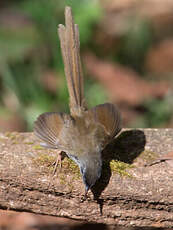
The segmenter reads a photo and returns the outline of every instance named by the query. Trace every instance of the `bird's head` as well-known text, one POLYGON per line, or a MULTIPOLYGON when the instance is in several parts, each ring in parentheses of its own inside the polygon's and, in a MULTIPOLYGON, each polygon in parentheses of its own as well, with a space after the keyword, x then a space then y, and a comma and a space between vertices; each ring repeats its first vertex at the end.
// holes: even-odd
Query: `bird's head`
POLYGON ((99 153, 97 154, 87 154, 84 156, 77 157, 73 155, 69 155, 69 157, 77 163, 80 169, 80 170, 85 187, 85 192, 87 195, 88 190, 93 186, 100 177, 101 175, 102 163, 101 154, 99 153))

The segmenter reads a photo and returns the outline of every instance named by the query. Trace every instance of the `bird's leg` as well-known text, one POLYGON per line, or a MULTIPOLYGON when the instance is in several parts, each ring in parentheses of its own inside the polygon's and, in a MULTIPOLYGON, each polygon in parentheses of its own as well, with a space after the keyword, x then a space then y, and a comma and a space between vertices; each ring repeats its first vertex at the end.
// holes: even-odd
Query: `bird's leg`
POLYGON ((86 200, 88 196, 87 197, 89 189, 86 189, 85 187, 84 200, 86 200))
POLYGON ((49 181, 48 188, 49 188, 52 181, 52 179, 56 172, 58 164, 59 163, 61 169, 62 167, 62 151, 60 151, 62 150, 58 151, 57 155, 58 154, 56 161, 53 162, 53 166, 55 164, 53 171, 53 173, 52 173, 49 181))
POLYGON ((57 168, 59 162, 60 168, 62 168, 62 151, 58 151, 57 155, 58 154, 56 161, 52 164, 55 164, 53 172, 53 176, 54 176, 57 169, 57 168))
POLYGON ((88 190, 85 189, 85 192, 84 197, 87 198, 88 190))

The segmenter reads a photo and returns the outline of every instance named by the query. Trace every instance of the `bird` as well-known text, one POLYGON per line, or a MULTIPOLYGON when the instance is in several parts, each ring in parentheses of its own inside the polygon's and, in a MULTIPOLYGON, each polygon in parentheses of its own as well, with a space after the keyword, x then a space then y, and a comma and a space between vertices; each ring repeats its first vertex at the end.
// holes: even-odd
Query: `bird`
POLYGON ((85 194, 87 194, 88 190, 92 188, 101 175, 102 169, 102 151, 105 147, 121 130, 121 115, 116 105, 109 103, 100 104, 90 109, 87 108, 84 96, 84 91, 83 74, 80 53, 80 46, 78 25, 74 23, 71 6, 65 6, 65 26, 59 23, 58 30, 60 44, 64 65, 66 79, 69 95, 69 102, 70 114, 59 112, 46 112, 40 115, 34 123, 34 134, 42 141, 41 146, 48 148, 57 149, 58 161, 61 161, 61 153, 65 152, 69 158, 73 160, 79 167, 82 178, 85 188, 85 194))

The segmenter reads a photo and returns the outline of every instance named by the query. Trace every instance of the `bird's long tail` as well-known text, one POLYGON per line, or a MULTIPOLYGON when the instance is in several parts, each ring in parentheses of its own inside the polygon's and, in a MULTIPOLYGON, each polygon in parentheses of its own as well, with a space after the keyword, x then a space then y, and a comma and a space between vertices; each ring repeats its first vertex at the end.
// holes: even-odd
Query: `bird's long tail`
POLYGON ((70 99, 70 111, 72 115, 78 115, 84 108, 84 103, 83 76, 80 57, 80 48, 79 33, 78 26, 74 23, 71 9, 70 7, 66 7, 65 12, 65 22, 66 26, 60 24, 58 30, 60 40, 61 48, 64 64, 65 72, 68 88, 70 99))

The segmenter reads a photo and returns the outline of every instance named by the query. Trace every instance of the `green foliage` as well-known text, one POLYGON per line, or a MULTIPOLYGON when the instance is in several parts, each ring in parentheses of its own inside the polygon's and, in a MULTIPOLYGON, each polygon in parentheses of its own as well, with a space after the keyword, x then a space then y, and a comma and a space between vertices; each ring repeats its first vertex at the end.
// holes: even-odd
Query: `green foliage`
POLYGON ((90 1, 86 0, 78 1, 73 0, 75 1, 68 1, 70 6, 72 7, 74 13, 75 23, 78 24, 80 32, 80 42, 82 46, 86 44, 90 39, 92 35, 93 31, 93 25, 97 23, 102 13, 101 9, 99 6, 97 1, 90 1))
POLYGON ((149 22, 145 20, 143 20, 139 18, 130 18, 129 20, 131 25, 126 34, 122 39, 122 43, 119 52, 118 57, 121 63, 130 66, 136 70, 136 71, 141 72, 144 70, 143 66, 145 56, 148 50, 152 43, 153 35, 153 33, 149 22))
MULTIPOLYGON (((65 5, 70 5, 73 11, 75 22, 79 24, 81 40, 81 46, 86 45, 93 33, 93 26, 99 19, 101 13, 99 5, 94 1, 80 1, 72 0, 68 1, 50 0, 32 0, 28 1, 14 2, 13 8, 26 19, 23 25, 16 26, 15 28, 5 25, 0 28, 0 63, 1 67, 0 72, 2 76, 3 92, 1 90, 2 97, 6 97, 7 91, 15 93, 18 99, 19 105, 18 111, 22 114, 28 125, 28 130, 32 129, 33 122, 39 114, 47 111, 58 110, 67 111, 68 101, 68 94, 64 75, 63 73, 64 69, 60 50, 60 46, 57 33, 57 26, 64 23, 64 11, 65 5), (59 87, 57 84, 57 92, 48 92, 42 82, 45 72, 50 70, 57 72, 57 77, 62 78, 60 81, 61 83, 59 87)), ((92 98, 93 103, 94 98, 92 98)))
POLYGON ((37 46, 38 40, 38 35, 36 29, 33 27, 29 27, 29 26, 26 28, 24 27, 20 29, 20 28, 15 29, 15 30, 12 28, 6 28, 5 26, 1 26, 0 29, 0 51, 1 49, 0 56, 0 60, 3 61, 11 60, 12 61, 18 61, 22 60, 24 55, 32 48, 35 46, 37 46))
MULTIPOLYGON (((0 74, 1 78, 0 103, 0 112, 4 117, 11 108, 3 109, 5 99, 10 94, 11 99, 15 93, 17 104, 16 112, 20 113, 27 122, 28 130, 32 130, 33 122, 39 114, 49 111, 61 111, 68 112, 68 93, 64 75, 64 68, 61 56, 60 46, 57 34, 57 28, 58 24, 64 24, 64 9, 66 5, 71 6, 74 14, 75 23, 79 25, 81 49, 81 53, 88 45, 97 52, 97 42, 104 42, 101 40, 93 39, 93 35, 97 36, 94 30, 94 26, 98 23, 103 12, 99 5, 99 1, 78 0, 67 0, 63 1, 55 0, 26 0, 22 1, 14 1, 9 6, 15 10, 15 14, 19 14, 21 18, 20 22, 14 18, 14 25, 11 26, 9 22, 0 26, 0 74), (55 73, 56 78, 55 82, 57 90, 55 91, 47 89, 44 83, 44 79, 47 72, 51 72, 55 73)), ((127 65, 136 70, 142 76, 145 71, 144 64, 146 53, 153 43, 154 37, 150 22, 134 16, 129 18, 128 25, 130 25, 126 33, 120 38, 116 47, 117 52, 114 52, 114 43, 108 45, 108 50, 110 49, 109 59, 117 61, 124 65, 127 65)), ((144 103, 145 113, 136 122, 133 126, 149 127, 162 126, 170 119, 173 107, 169 96, 162 100, 151 100, 144 103)), ((99 84, 88 77, 85 80, 85 93, 89 108, 105 102, 107 98, 103 87, 99 84)), ((104 48, 102 51, 99 43, 100 54, 104 56, 104 48)))
POLYGON ((100 84, 90 80, 88 80, 85 84, 85 94, 86 100, 88 104, 88 105, 90 108, 96 106, 98 104, 102 104, 106 102, 107 100, 108 102, 104 87, 103 88, 100 84))
POLYGON ((173 111, 173 107, 172 96, 167 96, 164 100, 160 100, 154 99, 151 100, 146 102, 145 105, 148 109, 148 110, 145 116, 145 120, 148 127, 155 127, 162 126, 171 118, 173 111))
POLYGON ((145 101, 143 105, 145 109, 145 111, 143 114, 143 116, 139 117, 135 122, 131 124, 131 127, 151 128, 158 127, 164 127, 169 120, 171 119, 173 111, 173 109, 172 94, 168 95, 163 99, 152 99, 145 101))

